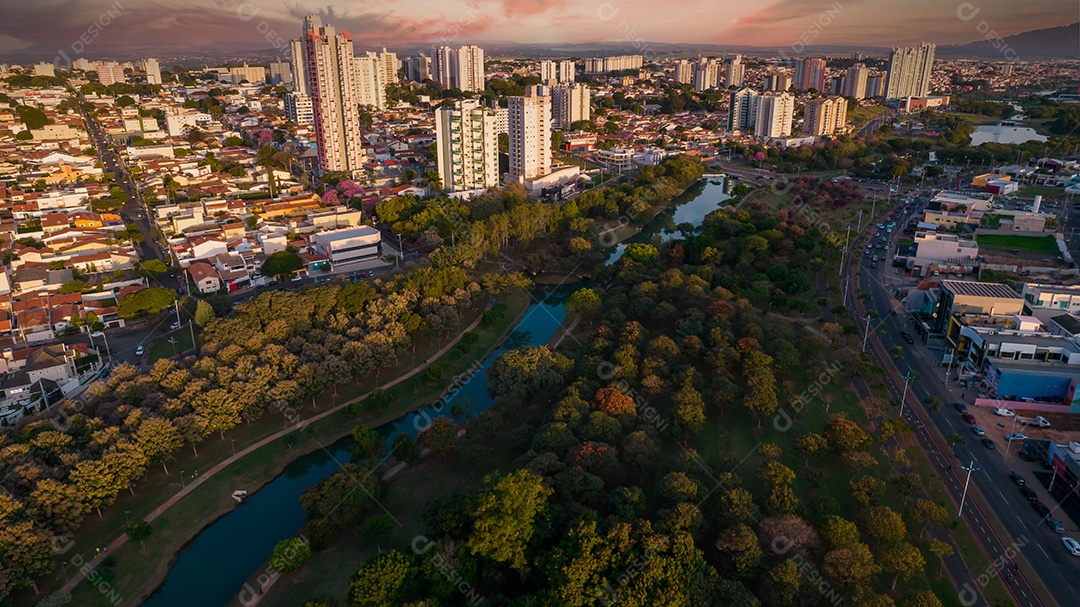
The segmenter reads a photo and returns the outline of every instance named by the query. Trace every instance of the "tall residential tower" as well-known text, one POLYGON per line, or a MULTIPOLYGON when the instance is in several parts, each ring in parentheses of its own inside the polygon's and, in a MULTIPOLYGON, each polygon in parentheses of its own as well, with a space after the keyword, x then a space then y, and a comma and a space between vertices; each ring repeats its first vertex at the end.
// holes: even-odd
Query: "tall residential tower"
POLYGON ((935 50, 935 44, 923 44, 917 47, 894 48, 891 54, 884 96, 889 100, 907 97, 919 97, 928 95, 930 91, 930 80, 935 50))
POLYGON ((334 27, 322 24, 319 16, 305 17, 304 24, 302 53, 306 86, 312 101, 320 173, 342 171, 354 176, 363 169, 364 156, 361 136, 352 37, 345 31, 338 33, 334 27))

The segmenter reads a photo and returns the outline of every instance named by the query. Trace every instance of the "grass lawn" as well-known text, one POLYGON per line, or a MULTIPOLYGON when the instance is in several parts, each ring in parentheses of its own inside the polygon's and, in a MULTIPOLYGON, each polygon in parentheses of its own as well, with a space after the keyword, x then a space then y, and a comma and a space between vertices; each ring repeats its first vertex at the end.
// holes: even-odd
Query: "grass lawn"
POLYGON ((1028 198, 1032 199, 1037 195, 1043 196, 1044 200, 1050 200, 1063 199, 1067 196, 1063 188, 1059 187, 1041 186, 1021 186, 1016 195, 1021 198, 1028 198))
POLYGON ((994 234, 984 234, 977 236, 977 242, 980 247, 1002 250, 1017 250, 1055 256, 1060 254, 1055 238, 1051 236, 1038 237, 994 234))
POLYGON ((151 345, 148 352, 148 365, 152 365, 158 360, 162 358, 168 358, 180 353, 190 350, 194 348, 191 335, 191 331, 186 325, 179 329, 170 333, 164 335, 155 340, 151 345), (175 345, 169 342, 169 339, 173 339, 177 342, 175 345))
MULTIPOLYGON (((295 459, 350 433, 354 425, 361 421, 375 427, 391 421, 433 400, 453 381, 453 377, 487 355, 511 328, 530 303, 528 294, 520 292, 508 297, 506 316, 493 326, 476 328, 480 338, 467 355, 458 358, 437 385, 413 384, 414 378, 395 387, 390 392, 398 397, 382 411, 364 412, 359 419, 346 411, 323 419, 298 432, 292 447, 282 439, 255 451, 208 480, 196 491, 187 496, 153 523, 153 534, 142 553, 137 544, 127 543, 116 552, 117 565, 116 591, 124 597, 144 597, 160 584, 174 555, 201 529, 236 506, 229 496, 233 489, 244 486, 250 493, 270 481, 295 459)), ((92 514, 74 536, 75 550, 64 555, 69 562, 76 551, 89 561, 97 547, 104 545, 123 533, 125 510, 134 519, 144 517, 180 489, 179 471, 207 470, 232 455, 232 440, 239 450, 281 430, 283 421, 277 416, 268 414, 256 422, 240 426, 227 433, 224 440, 214 435, 198 446, 198 457, 186 448, 169 466, 170 475, 166 475, 160 466, 149 468, 146 479, 138 485, 134 496, 125 491, 106 511, 104 520, 92 514)), ((316 409, 302 408, 300 415, 314 414, 371 391, 379 379, 372 376, 338 386, 336 396, 328 395, 316 402, 316 409)), ((74 604, 90 606, 109 605, 105 597, 84 582, 73 592, 74 604)), ((396 365, 382 371, 381 384, 412 370, 414 358, 409 355, 396 365)), ((417 344, 415 360, 425 360, 446 343, 441 339, 431 343, 422 340, 417 344)), ((39 584, 45 592, 62 584, 63 577, 59 565, 51 578, 43 578, 39 584)), ((31 605, 41 598, 24 595, 18 605, 31 605)), ((468 326, 479 312, 462 318, 459 326, 468 326)))

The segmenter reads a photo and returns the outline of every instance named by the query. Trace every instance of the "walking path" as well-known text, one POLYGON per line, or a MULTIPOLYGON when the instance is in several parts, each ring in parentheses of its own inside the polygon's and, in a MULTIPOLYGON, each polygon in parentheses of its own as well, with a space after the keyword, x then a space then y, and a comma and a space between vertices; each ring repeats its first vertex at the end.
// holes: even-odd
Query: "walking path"
MULTIPOLYGON (((354 403, 364 400, 371 394, 368 392, 325 411, 265 438, 241 450, 216 465, 205 473, 200 475, 174 495, 155 509, 143 519, 148 523, 153 521, 202 484, 206 479, 210 478, 254 451, 312 423, 319 421, 354 403)), ((89 566, 82 566, 60 590, 70 593, 85 576, 86 572, 93 571, 102 558, 110 551, 114 552, 129 540, 126 534, 118 537, 92 559, 87 561, 89 566)), ((469 326, 451 340, 428 360, 437 360, 460 342, 464 334, 473 330, 481 323, 484 316, 480 315, 469 326)), ((417 367, 380 387, 384 390, 388 389, 422 372, 426 365, 417 367)))

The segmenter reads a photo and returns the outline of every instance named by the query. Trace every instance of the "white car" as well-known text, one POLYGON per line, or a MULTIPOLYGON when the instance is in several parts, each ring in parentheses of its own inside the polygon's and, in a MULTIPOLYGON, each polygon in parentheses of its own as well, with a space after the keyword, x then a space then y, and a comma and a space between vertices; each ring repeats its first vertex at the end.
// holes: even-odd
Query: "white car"
POLYGON ((144 352, 145 351, 144 346, 141 345, 136 348, 135 353, 136 356, 142 356, 144 352))
POLYGON ((1062 543, 1070 553, 1074 556, 1080 556, 1080 543, 1073 539, 1068 537, 1062 537, 1062 543))
POLYGON ((1017 440, 1022 441, 1027 439, 1026 435, 1022 433, 1012 433, 1005 436, 1006 440, 1012 441, 1017 440))
POLYGON ((996 408, 994 412, 996 415, 1006 417, 1015 417, 1016 414, 1012 411, 1006 408, 996 408))
POLYGON ((172 330, 180 329, 181 323, 178 321, 171 323, 170 328, 172 330))
POLYGON ((301 276, 296 276, 291 279, 292 282, 298 282, 303 280, 303 277, 301 276))

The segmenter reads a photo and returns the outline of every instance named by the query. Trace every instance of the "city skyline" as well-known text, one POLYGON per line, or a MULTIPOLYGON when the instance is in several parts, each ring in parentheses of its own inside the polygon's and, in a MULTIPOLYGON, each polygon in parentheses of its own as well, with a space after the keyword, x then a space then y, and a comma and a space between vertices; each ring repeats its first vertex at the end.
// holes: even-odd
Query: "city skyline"
POLYGON ((74 44, 90 55, 156 47, 162 53, 181 51, 259 50, 276 47, 287 53, 287 40, 296 37, 296 23, 307 14, 316 14, 350 33, 358 46, 422 47, 438 44, 503 43, 563 45, 614 42, 645 46, 648 42, 787 48, 800 45, 846 45, 884 48, 921 43, 962 44, 985 38, 978 25, 983 22, 1001 36, 1076 22, 1075 7, 1059 0, 1036 0, 1019 7, 1003 0, 957 5, 926 2, 901 6, 879 0, 780 0, 763 5, 732 2, 681 1, 660 15, 654 14, 655 4, 642 0, 577 5, 566 0, 525 3, 497 0, 446 1, 418 0, 403 5, 382 0, 326 0, 318 6, 288 5, 267 0, 189 0, 164 6, 147 0, 51 0, 17 4, 6 0, 4 24, 0 24, 0 54, 70 52, 74 44))

